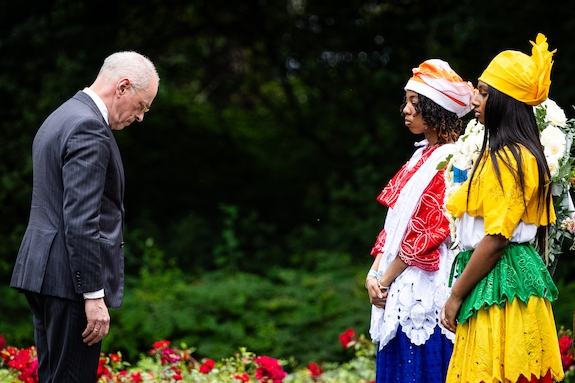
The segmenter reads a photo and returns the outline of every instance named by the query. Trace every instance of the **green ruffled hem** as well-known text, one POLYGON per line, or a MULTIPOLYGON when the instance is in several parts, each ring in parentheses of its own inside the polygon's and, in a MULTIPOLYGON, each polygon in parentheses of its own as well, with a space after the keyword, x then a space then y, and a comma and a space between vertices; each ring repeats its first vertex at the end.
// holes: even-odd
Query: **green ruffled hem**
MULTIPOLYGON (((552 302, 558 298, 558 290, 541 258, 532 245, 524 244, 510 243, 505 250, 499 261, 486 277, 481 280, 463 302, 458 317, 459 323, 464 323, 481 308, 486 309, 496 304, 501 308, 509 301, 518 298, 526 304, 531 296, 542 297, 552 302)), ((460 275, 470 260, 473 250, 469 250, 458 254, 453 267, 457 269, 457 274, 460 275)))

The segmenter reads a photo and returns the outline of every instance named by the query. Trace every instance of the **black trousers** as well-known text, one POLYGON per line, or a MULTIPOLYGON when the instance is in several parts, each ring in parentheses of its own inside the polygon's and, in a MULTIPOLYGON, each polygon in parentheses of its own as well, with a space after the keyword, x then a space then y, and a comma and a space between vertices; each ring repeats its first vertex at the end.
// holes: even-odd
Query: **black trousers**
POLYGON ((83 342, 81 335, 87 324, 84 302, 76 301, 28 292, 24 292, 33 315, 35 341, 38 355, 38 369, 39 383, 96 383, 97 371, 101 347, 101 343, 89 346, 83 342))

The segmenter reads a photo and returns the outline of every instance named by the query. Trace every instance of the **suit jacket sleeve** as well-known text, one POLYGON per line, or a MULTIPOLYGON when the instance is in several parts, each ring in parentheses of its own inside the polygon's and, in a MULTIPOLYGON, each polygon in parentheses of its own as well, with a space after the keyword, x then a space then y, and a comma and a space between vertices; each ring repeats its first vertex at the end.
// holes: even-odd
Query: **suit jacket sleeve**
POLYGON ((75 288, 78 294, 100 290, 104 287, 104 280, 103 265, 100 252, 100 212, 106 179, 106 173, 110 156, 110 140, 105 130, 106 126, 92 119, 85 119, 79 123, 67 140, 64 154, 62 171, 63 189, 63 217, 66 241, 70 264, 77 281, 75 288))

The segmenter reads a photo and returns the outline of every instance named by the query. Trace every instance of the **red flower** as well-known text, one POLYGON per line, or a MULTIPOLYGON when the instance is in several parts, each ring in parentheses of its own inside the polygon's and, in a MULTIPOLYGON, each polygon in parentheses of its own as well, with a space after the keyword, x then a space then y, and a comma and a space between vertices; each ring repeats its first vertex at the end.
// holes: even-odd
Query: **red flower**
POLYGON ((14 347, 10 346, 1 351, 3 362, 10 368, 18 371, 17 377, 24 383, 34 383, 38 381, 37 371, 38 367, 38 363, 35 346, 20 350, 14 347))
POLYGON ((169 346, 171 342, 168 340, 160 340, 162 341, 157 341, 153 343, 153 350, 152 348, 149 352, 150 355, 152 355, 156 354, 169 346))
POLYGON ((312 362, 310 362, 307 367, 308 369, 311 373, 312 377, 316 377, 322 374, 323 371, 322 370, 319 365, 316 364, 312 362))
POLYGON ((569 348, 571 347, 572 341, 571 337, 570 337, 566 335, 564 336, 562 336, 559 340, 559 345, 561 354, 565 354, 569 352, 569 348))
POLYGON ((207 374, 214 368, 215 364, 214 360, 208 359, 199 367, 199 371, 202 373, 207 374))
POLYGON ((173 379, 177 381, 181 381, 183 379, 181 375, 182 373, 182 371, 181 370, 177 368, 173 368, 174 372, 175 371, 174 375, 172 375, 172 379, 173 379))
POLYGON ((110 354, 109 357, 110 355, 110 360, 111 362, 115 362, 116 363, 121 361, 121 357, 117 354, 110 354))
POLYGON ((574 364, 574 358, 572 354, 563 355, 562 353, 561 357, 562 363, 564 370, 564 371, 568 371, 574 364))
POLYGON ((341 343, 343 348, 347 348, 352 346, 354 344, 349 344, 353 341, 356 334, 354 330, 352 329, 347 329, 345 332, 339 335, 339 339, 341 343))
POLYGON ((181 359, 180 355, 177 354, 173 349, 169 348, 165 347, 167 348, 162 349, 160 353, 160 360, 162 365, 170 364, 179 362, 181 359))
POLYGON ((168 340, 161 340, 163 341, 158 341, 153 343, 154 350, 155 349, 160 349, 169 346, 171 342, 168 340))
POLYGON ((242 381, 243 382, 249 382, 250 380, 250 378, 248 374, 246 373, 241 374, 243 375, 235 375, 234 378, 242 381))
POLYGON ((572 366, 575 366, 573 354, 571 352, 571 348, 573 340, 570 336, 564 335, 559 340, 559 346, 561 355, 562 363, 564 371, 568 371, 572 366))
POLYGON ((6 347, 6 341, 3 335, 0 335, 0 351, 4 350, 6 347))
POLYGON ((143 381, 140 372, 133 372, 130 377, 132 382, 135 383, 142 383, 143 381))
POLYGON ((97 377, 100 378, 101 376, 105 376, 111 379, 112 375, 112 374, 110 370, 106 365, 107 362, 105 357, 101 354, 98 365, 97 372, 97 377))
POLYGON ((262 382, 267 382, 271 379, 273 383, 280 383, 286 375, 281 366, 277 360, 268 356, 262 356, 260 357, 255 357, 254 361, 259 367, 256 368, 256 372, 255 377, 262 382))

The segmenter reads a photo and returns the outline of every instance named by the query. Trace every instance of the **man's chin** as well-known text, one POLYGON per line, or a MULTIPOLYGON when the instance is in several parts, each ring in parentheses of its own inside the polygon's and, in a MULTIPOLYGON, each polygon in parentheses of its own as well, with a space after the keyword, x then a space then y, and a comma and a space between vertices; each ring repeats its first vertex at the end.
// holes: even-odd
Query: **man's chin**
POLYGON ((125 123, 121 124, 114 124, 110 126, 111 130, 114 130, 118 131, 122 130, 129 125, 131 125, 128 123, 125 123))

